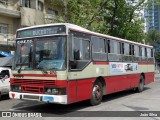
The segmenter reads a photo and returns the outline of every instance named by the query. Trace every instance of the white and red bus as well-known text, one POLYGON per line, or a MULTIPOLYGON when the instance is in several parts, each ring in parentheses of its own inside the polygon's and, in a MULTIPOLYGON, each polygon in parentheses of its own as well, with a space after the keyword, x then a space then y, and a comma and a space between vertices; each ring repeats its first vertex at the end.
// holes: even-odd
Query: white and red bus
POLYGON ((60 23, 56 24, 40 25, 38 26, 28 27, 17 30, 16 41, 16 50, 14 63, 13 70, 13 75, 10 80, 11 86, 11 90, 9 94, 10 98, 15 99, 20 99, 35 100, 45 102, 63 104, 68 104, 85 100, 90 100, 91 105, 96 105, 100 103, 103 95, 105 95, 121 91, 128 89, 134 89, 139 92, 143 91, 145 85, 150 83, 154 81, 154 64, 153 47, 151 46, 138 43, 119 38, 93 32, 73 24, 65 23, 60 23))

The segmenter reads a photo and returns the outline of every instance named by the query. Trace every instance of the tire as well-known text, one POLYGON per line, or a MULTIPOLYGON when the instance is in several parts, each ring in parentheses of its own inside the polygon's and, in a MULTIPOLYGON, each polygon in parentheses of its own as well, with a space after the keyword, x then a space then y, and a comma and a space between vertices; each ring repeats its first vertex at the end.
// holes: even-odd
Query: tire
POLYGON ((144 77, 142 76, 140 76, 140 78, 138 86, 136 90, 138 92, 142 92, 144 89, 144 77))
POLYGON ((102 99, 103 93, 102 86, 101 82, 95 82, 92 89, 92 95, 90 96, 92 96, 90 100, 90 104, 92 105, 96 105, 100 104, 102 99))

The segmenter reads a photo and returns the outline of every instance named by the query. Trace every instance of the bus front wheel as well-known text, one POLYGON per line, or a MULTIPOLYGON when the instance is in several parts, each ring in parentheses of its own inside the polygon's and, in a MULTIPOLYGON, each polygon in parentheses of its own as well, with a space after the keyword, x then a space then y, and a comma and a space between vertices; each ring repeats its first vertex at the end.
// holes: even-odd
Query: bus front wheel
POLYGON ((92 89, 92 96, 90 100, 90 104, 92 105, 96 105, 100 104, 102 99, 103 93, 102 87, 102 83, 98 81, 99 82, 95 82, 92 89))
POLYGON ((141 75, 140 77, 139 84, 136 90, 138 92, 142 92, 144 89, 144 77, 141 75))

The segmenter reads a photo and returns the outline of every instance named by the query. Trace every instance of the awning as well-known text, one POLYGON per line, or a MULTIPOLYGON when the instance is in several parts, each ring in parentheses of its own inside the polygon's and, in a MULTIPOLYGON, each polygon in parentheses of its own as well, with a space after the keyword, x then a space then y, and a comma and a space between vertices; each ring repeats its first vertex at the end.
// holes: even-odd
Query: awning
POLYGON ((0 51, 0 56, 5 57, 13 56, 14 55, 3 51, 0 51))

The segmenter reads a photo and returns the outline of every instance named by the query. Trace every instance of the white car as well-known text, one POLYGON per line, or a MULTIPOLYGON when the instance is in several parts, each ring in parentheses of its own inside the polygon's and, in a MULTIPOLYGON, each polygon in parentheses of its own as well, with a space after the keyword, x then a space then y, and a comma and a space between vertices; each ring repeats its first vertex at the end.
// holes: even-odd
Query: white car
POLYGON ((0 67, 0 98, 1 100, 1 95, 9 94, 10 87, 10 83, 11 69, 6 67, 0 67))

